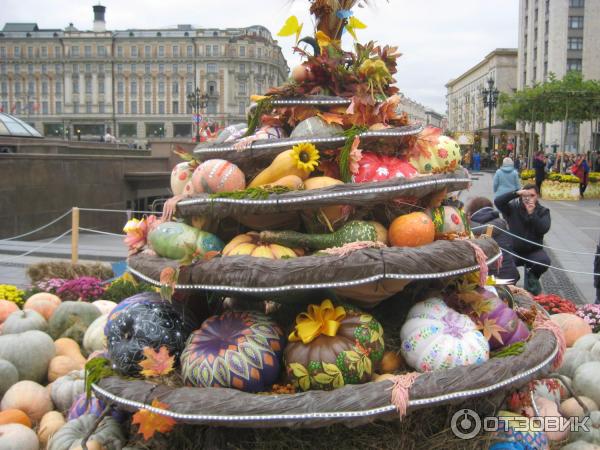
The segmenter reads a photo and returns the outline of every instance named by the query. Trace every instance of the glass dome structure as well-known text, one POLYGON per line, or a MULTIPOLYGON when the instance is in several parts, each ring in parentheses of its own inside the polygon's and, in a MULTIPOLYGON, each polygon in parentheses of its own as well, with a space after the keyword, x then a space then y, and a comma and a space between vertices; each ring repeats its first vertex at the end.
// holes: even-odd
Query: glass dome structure
POLYGON ((41 138, 44 136, 39 131, 23 121, 11 115, 0 112, 0 136, 23 137, 28 137, 41 138))

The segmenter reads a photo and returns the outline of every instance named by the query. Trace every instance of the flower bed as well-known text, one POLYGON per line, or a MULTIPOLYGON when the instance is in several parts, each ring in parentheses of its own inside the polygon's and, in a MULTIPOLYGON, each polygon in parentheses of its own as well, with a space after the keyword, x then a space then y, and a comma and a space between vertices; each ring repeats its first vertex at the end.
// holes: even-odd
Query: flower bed
MULTIPOLYGON (((575 175, 566 174, 550 173, 542 184, 541 190, 542 197, 546 200, 580 200, 579 189, 579 180, 575 175)), ((589 175, 589 181, 588 186, 584 195, 584 199, 600 199, 600 172, 591 172, 589 175)), ((522 185, 530 184, 535 184, 534 170, 523 170, 520 176, 522 185)))

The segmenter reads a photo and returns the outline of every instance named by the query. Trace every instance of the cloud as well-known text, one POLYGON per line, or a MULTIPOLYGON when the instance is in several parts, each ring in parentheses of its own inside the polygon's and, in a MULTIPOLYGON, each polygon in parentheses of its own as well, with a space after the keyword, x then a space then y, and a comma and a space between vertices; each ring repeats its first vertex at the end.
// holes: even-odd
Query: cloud
MULTIPOLYGON (((355 8, 356 16, 368 25, 367 29, 357 31, 360 41, 375 40, 380 43, 398 46, 403 55, 399 61, 397 79, 399 88, 409 97, 441 112, 445 111, 445 83, 458 76, 480 61, 495 48, 517 47, 518 0, 461 0, 457 1, 439 0, 379 0, 374 8, 355 8)), ((106 8, 107 29, 150 28, 172 27, 185 22, 200 27, 243 27, 258 24, 265 25, 274 35, 289 15, 296 14, 304 24, 304 33, 312 32, 313 24, 308 12, 308 0, 195 0, 171 0, 167 2, 155 0, 102 0, 106 8)), ((92 29, 92 2, 68 0, 54 0, 50 2, 38 0, 3 0, 3 18, 5 22, 37 22, 41 28, 64 28, 71 21, 79 29, 92 29)), ((278 38, 291 67, 299 62, 298 56, 291 53, 292 38, 278 38)), ((347 35, 343 42, 351 44, 347 35)))

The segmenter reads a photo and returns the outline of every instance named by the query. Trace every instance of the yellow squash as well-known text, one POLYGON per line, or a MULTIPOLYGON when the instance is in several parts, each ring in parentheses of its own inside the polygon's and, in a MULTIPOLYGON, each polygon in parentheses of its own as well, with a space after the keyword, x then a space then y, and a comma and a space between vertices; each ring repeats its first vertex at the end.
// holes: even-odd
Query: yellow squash
POLYGON ((271 164, 257 175, 247 187, 256 187, 272 183, 286 176, 295 175, 304 180, 308 178, 310 174, 310 171, 298 168, 296 162, 291 155, 295 152, 291 149, 283 152, 276 156, 271 164))

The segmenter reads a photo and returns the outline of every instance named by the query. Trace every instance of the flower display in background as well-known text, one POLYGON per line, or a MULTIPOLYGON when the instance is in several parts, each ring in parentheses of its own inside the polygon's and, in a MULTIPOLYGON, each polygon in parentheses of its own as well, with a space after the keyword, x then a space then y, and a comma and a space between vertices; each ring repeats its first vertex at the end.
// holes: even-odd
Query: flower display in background
POLYGON ((575 314, 582 318, 585 322, 589 324, 592 329, 594 333, 600 332, 600 304, 588 304, 580 306, 575 314))
POLYGON ((147 242, 148 233, 161 221, 154 215, 149 215, 140 220, 135 218, 129 220, 124 227, 123 230, 126 234, 124 241, 127 246, 128 246, 130 255, 137 253, 143 249, 147 242))
POLYGON ((567 313, 576 313, 577 309, 576 305, 571 301, 554 294, 542 294, 532 298, 550 314, 567 313))
POLYGON ((40 291, 54 294, 68 281, 61 278, 51 278, 49 279, 42 280, 34 284, 35 288, 40 291))
POLYGON ((76 279, 65 282, 55 293, 63 300, 67 300, 76 301, 76 300, 93 301, 102 297, 104 293, 104 289, 101 280, 95 277, 84 276, 76 279))
POLYGON ((0 299, 8 300, 20 306, 24 303, 23 295, 24 297, 24 291, 20 289, 13 285, 4 284, 0 284, 0 299))

